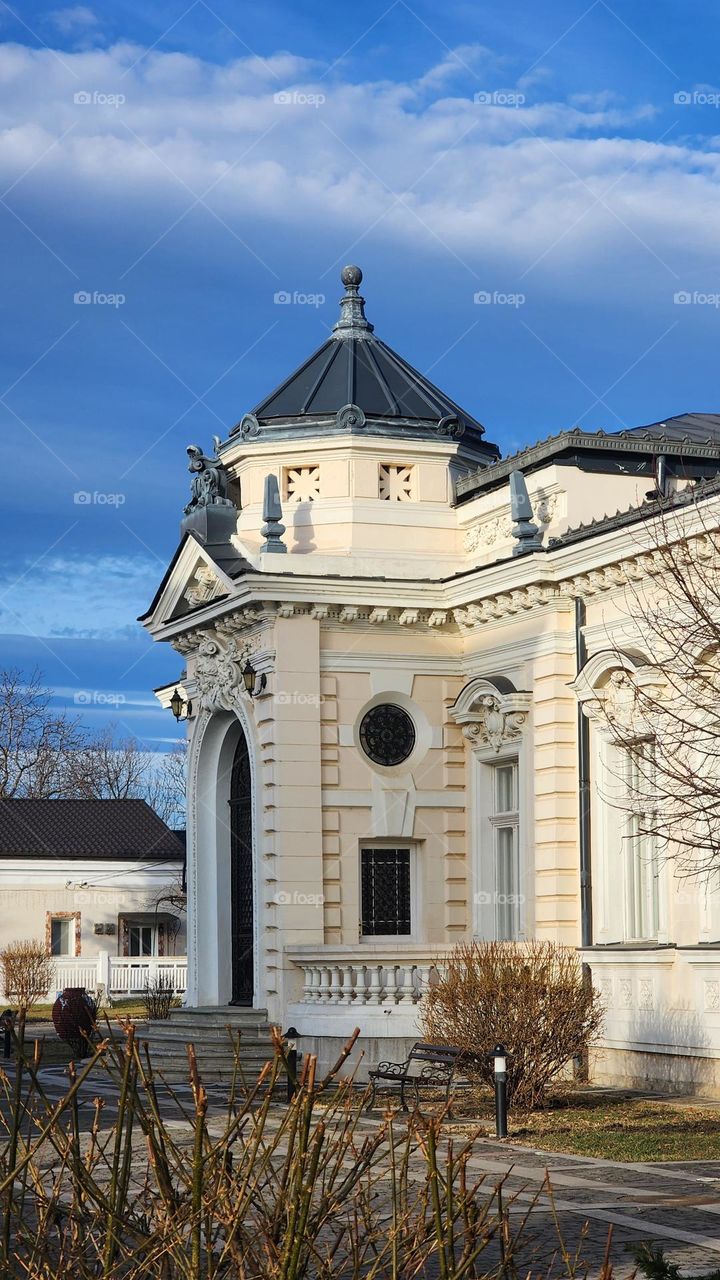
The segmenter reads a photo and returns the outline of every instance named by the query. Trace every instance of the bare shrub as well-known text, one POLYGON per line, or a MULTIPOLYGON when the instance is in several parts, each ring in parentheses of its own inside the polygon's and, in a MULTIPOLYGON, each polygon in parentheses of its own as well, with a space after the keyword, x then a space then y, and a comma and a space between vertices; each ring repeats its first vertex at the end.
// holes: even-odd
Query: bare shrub
POLYGON ((463 1048, 470 1054, 471 1070, 482 1080, 492 1085, 494 1064, 486 1055, 500 1042, 508 1049, 508 1100, 517 1106, 532 1108, 541 1105, 548 1085, 572 1058, 585 1053, 600 1031, 603 1014, 601 996, 585 980, 574 950, 548 942, 531 941, 523 943, 491 942, 460 944, 450 955, 444 976, 428 993, 422 1005, 425 1038, 463 1048))
POLYGON ((171 979, 169 975, 162 973, 151 979, 146 979, 142 996, 148 1019, 153 1020, 169 1019, 170 1010, 180 1004, 179 1000, 175 995, 175 990, 171 979))
MULTIPOLYGON (((20 1057, 15 1092, 4 1108, 10 1137, 0 1140, 0 1273, 5 1280, 218 1280, 395 1280, 399 1277, 440 1276, 445 1280, 580 1279, 589 1273, 583 1262, 584 1234, 579 1224, 577 1252, 560 1237, 549 1262, 547 1233, 533 1238, 534 1208, 547 1189, 544 1183, 533 1202, 504 1183, 486 1185, 472 1166, 475 1138, 445 1143, 441 1119, 416 1117, 396 1128, 390 1115, 368 1133, 351 1082, 332 1080, 356 1040, 352 1037, 329 1076, 317 1079, 315 1058, 306 1057, 293 1101, 274 1108, 270 1099, 289 1067, 280 1036, 275 1036, 276 1055, 255 1082, 243 1085, 240 1058, 226 1099, 212 1106, 189 1045, 190 1096, 168 1089, 161 1110, 151 1058, 127 1027, 124 1046, 110 1037, 82 1070, 70 1067, 67 1092, 57 1101, 46 1098, 34 1056, 20 1057), (85 1133, 77 1098, 84 1086, 91 1091, 97 1079, 117 1096, 117 1105, 105 1112, 98 1096, 85 1133)), ((611 1280, 610 1262, 592 1274, 599 1280, 611 1280)))
POLYGON ((52 957, 48 955, 43 941, 28 939, 10 943, 0 950, 0 967, 6 999, 13 1001, 17 1006, 20 1013, 24 1016, 33 1005, 46 997, 55 980, 55 965, 52 957))

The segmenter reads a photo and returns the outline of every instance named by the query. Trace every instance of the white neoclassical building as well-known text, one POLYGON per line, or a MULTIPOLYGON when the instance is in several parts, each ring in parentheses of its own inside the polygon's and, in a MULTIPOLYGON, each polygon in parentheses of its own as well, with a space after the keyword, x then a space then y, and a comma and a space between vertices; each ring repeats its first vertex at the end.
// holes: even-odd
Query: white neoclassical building
MULTIPOLYGON (((367 1062, 392 1055, 417 1033, 423 991, 451 945, 465 938, 549 938, 578 947, 608 1005, 604 1044, 594 1063, 595 1078, 714 1090, 720 1081, 720 902, 711 891, 681 892, 671 866, 623 825, 601 779, 614 749, 596 709, 647 678, 648 665, 623 604, 628 580, 651 579, 657 484, 668 496, 720 471, 720 416, 692 414, 619 434, 567 430, 504 460, 476 420, 381 341, 366 318, 358 268, 347 267, 338 323, 328 340, 218 442, 212 459, 193 446, 188 450, 193 481, 181 542, 143 622, 154 638, 168 642, 187 662, 180 685, 189 732, 188 857, 188 1006, 263 1010, 327 1059, 356 1025, 367 1062)), ((167 706, 174 684, 158 693, 167 706)))

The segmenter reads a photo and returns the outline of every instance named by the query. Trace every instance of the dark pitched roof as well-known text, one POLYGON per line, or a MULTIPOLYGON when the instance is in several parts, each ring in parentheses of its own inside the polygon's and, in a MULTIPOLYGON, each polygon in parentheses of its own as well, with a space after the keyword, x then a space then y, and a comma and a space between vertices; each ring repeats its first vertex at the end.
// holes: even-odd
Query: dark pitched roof
POLYGON ((245 417, 232 431, 248 438, 275 436, 293 438, 323 428, 323 434, 338 434, 356 430, 368 434, 415 438, 440 437, 461 438, 482 460, 493 461, 500 455, 496 446, 483 441, 484 426, 375 335, 364 314, 364 300, 358 292, 362 277, 359 267, 344 267, 341 277, 347 291, 341 301, 341 316, 329 339, 245 417), (350 407, 361 409, 364 420, 350 414, 343 417, 341 411, 350 407))
POLYGON ((696 444, 714 443, 720 446, 720 413, 694 413, 690 412, 674 416, 661 422, 629 429, 620 435, 636 435, 640 434, 653 439, 675 441, 686 441, 696 444))
POLYGON ((586 470, 610 473, 617 471, 627 472, 628 461, 632 458, 632 472, 638 475, 652 474, 656 458, 663 453, 677 473, 691 479, 706 479, 720 471, 720 415, 688 413, 658 423, 615 432, 585 431, 577 427, 546 438, 494 463, 459 479, 456 484, 456 499, 460 503, 502 484, 514 469, 529 474, 552 462, 574 465, 586 470))
POLYGON ((128 860, 143 862, 172 860, 183 861, 185 846, 143 799, 1 799, 0 804, 0 859, 13 857, 73 859, 128 860))
POLYGON ((362 336, 341 333, 329 339, 278 388, 262 401, 253 411, 261 422, 276 418, 334 415, 346 404, 357 404, 366 415, 387 419, 415 419, 435 424, 445 417, 455 417, 464 425, 484 434, 481 424, 436 387, 383 342, 369 333, 362 336))

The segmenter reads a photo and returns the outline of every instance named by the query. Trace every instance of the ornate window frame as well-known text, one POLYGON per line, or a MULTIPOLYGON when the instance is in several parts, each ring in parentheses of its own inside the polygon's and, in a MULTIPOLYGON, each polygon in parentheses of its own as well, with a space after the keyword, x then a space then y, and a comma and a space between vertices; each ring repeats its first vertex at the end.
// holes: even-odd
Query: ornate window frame
POLYGON ((72 938, 74 950, 71 954, 77 957, 81 956, 81 911, 46 910, 45 917, 45 941, 47 954, 52 956, 52 920, 57 919, 74 921, 72 938))
POLYGON ((463 688, 449 711, 450 717, 459 725, 471 749, 468 822, 470 835, 473 933, 484 941, 496 938, 496 871, 492 823, 494 804, 491 792, 495 779, 494 766, 515 763, 517 767, 518 811, 518 874, 520 893, 518 913, 518 938, 531 936, 534 922, 533 789, 532 769, 528 767, 527 736, 525 732, 532 704, 532 692, 518 691, 508 678, 498 675, 489 677, 473 677, 463 688))
POLYGON ((464 686, 449 712, 452 719, 461 726, 463 735, 469 742, 475 754, 492 760, 512 744, 519 744, 532 703, 532 693, 524 691, 517 691, 511 681, 503 677, 480 678, 476 676, 464 686))
POLYGON ((651 946, 669 942, 669 877, 666 863, 661 860, 658 873, 658 925, 656 938, 637 939, 628 937, 627 869, 622 804, 613 804, 612 789, 621 787, 625 766, 619 755, 623 749, 612 730, 614 723, 626 742, 630 742, 629 729, 639 748, 652 740, 652 725, 638 709, 638 692, 644 689, 657 698, 665 682, 661 671, 640 650, 601 650, 589 659, 571 685, 583 713, 590 720, 592 862, 593 866, 593 911, 595 923, 595 940, 598 945, 611 945, 626 942, 651 946), (616 864, 616 852, 621 859, 620 869, 616 864))

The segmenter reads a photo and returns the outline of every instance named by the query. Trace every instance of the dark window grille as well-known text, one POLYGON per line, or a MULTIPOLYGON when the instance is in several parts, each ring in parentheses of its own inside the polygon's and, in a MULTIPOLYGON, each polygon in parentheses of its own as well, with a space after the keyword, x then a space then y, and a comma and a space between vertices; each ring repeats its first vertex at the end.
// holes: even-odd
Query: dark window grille
POLYGON ((415 746, 416 734, 414 722, 408 713, 401 707, 395 704, 385 703, 371 708, 362 719, 359 732, 360 742, 364 752, 375 763, 388 768, 400 764, 410 756, 415 746))
POLYGON ((406 848, 367 848, 361 851, 362 932, 364 936, 383 935, 409 935, 411 930, 410 867, 410 850, 406 848))

